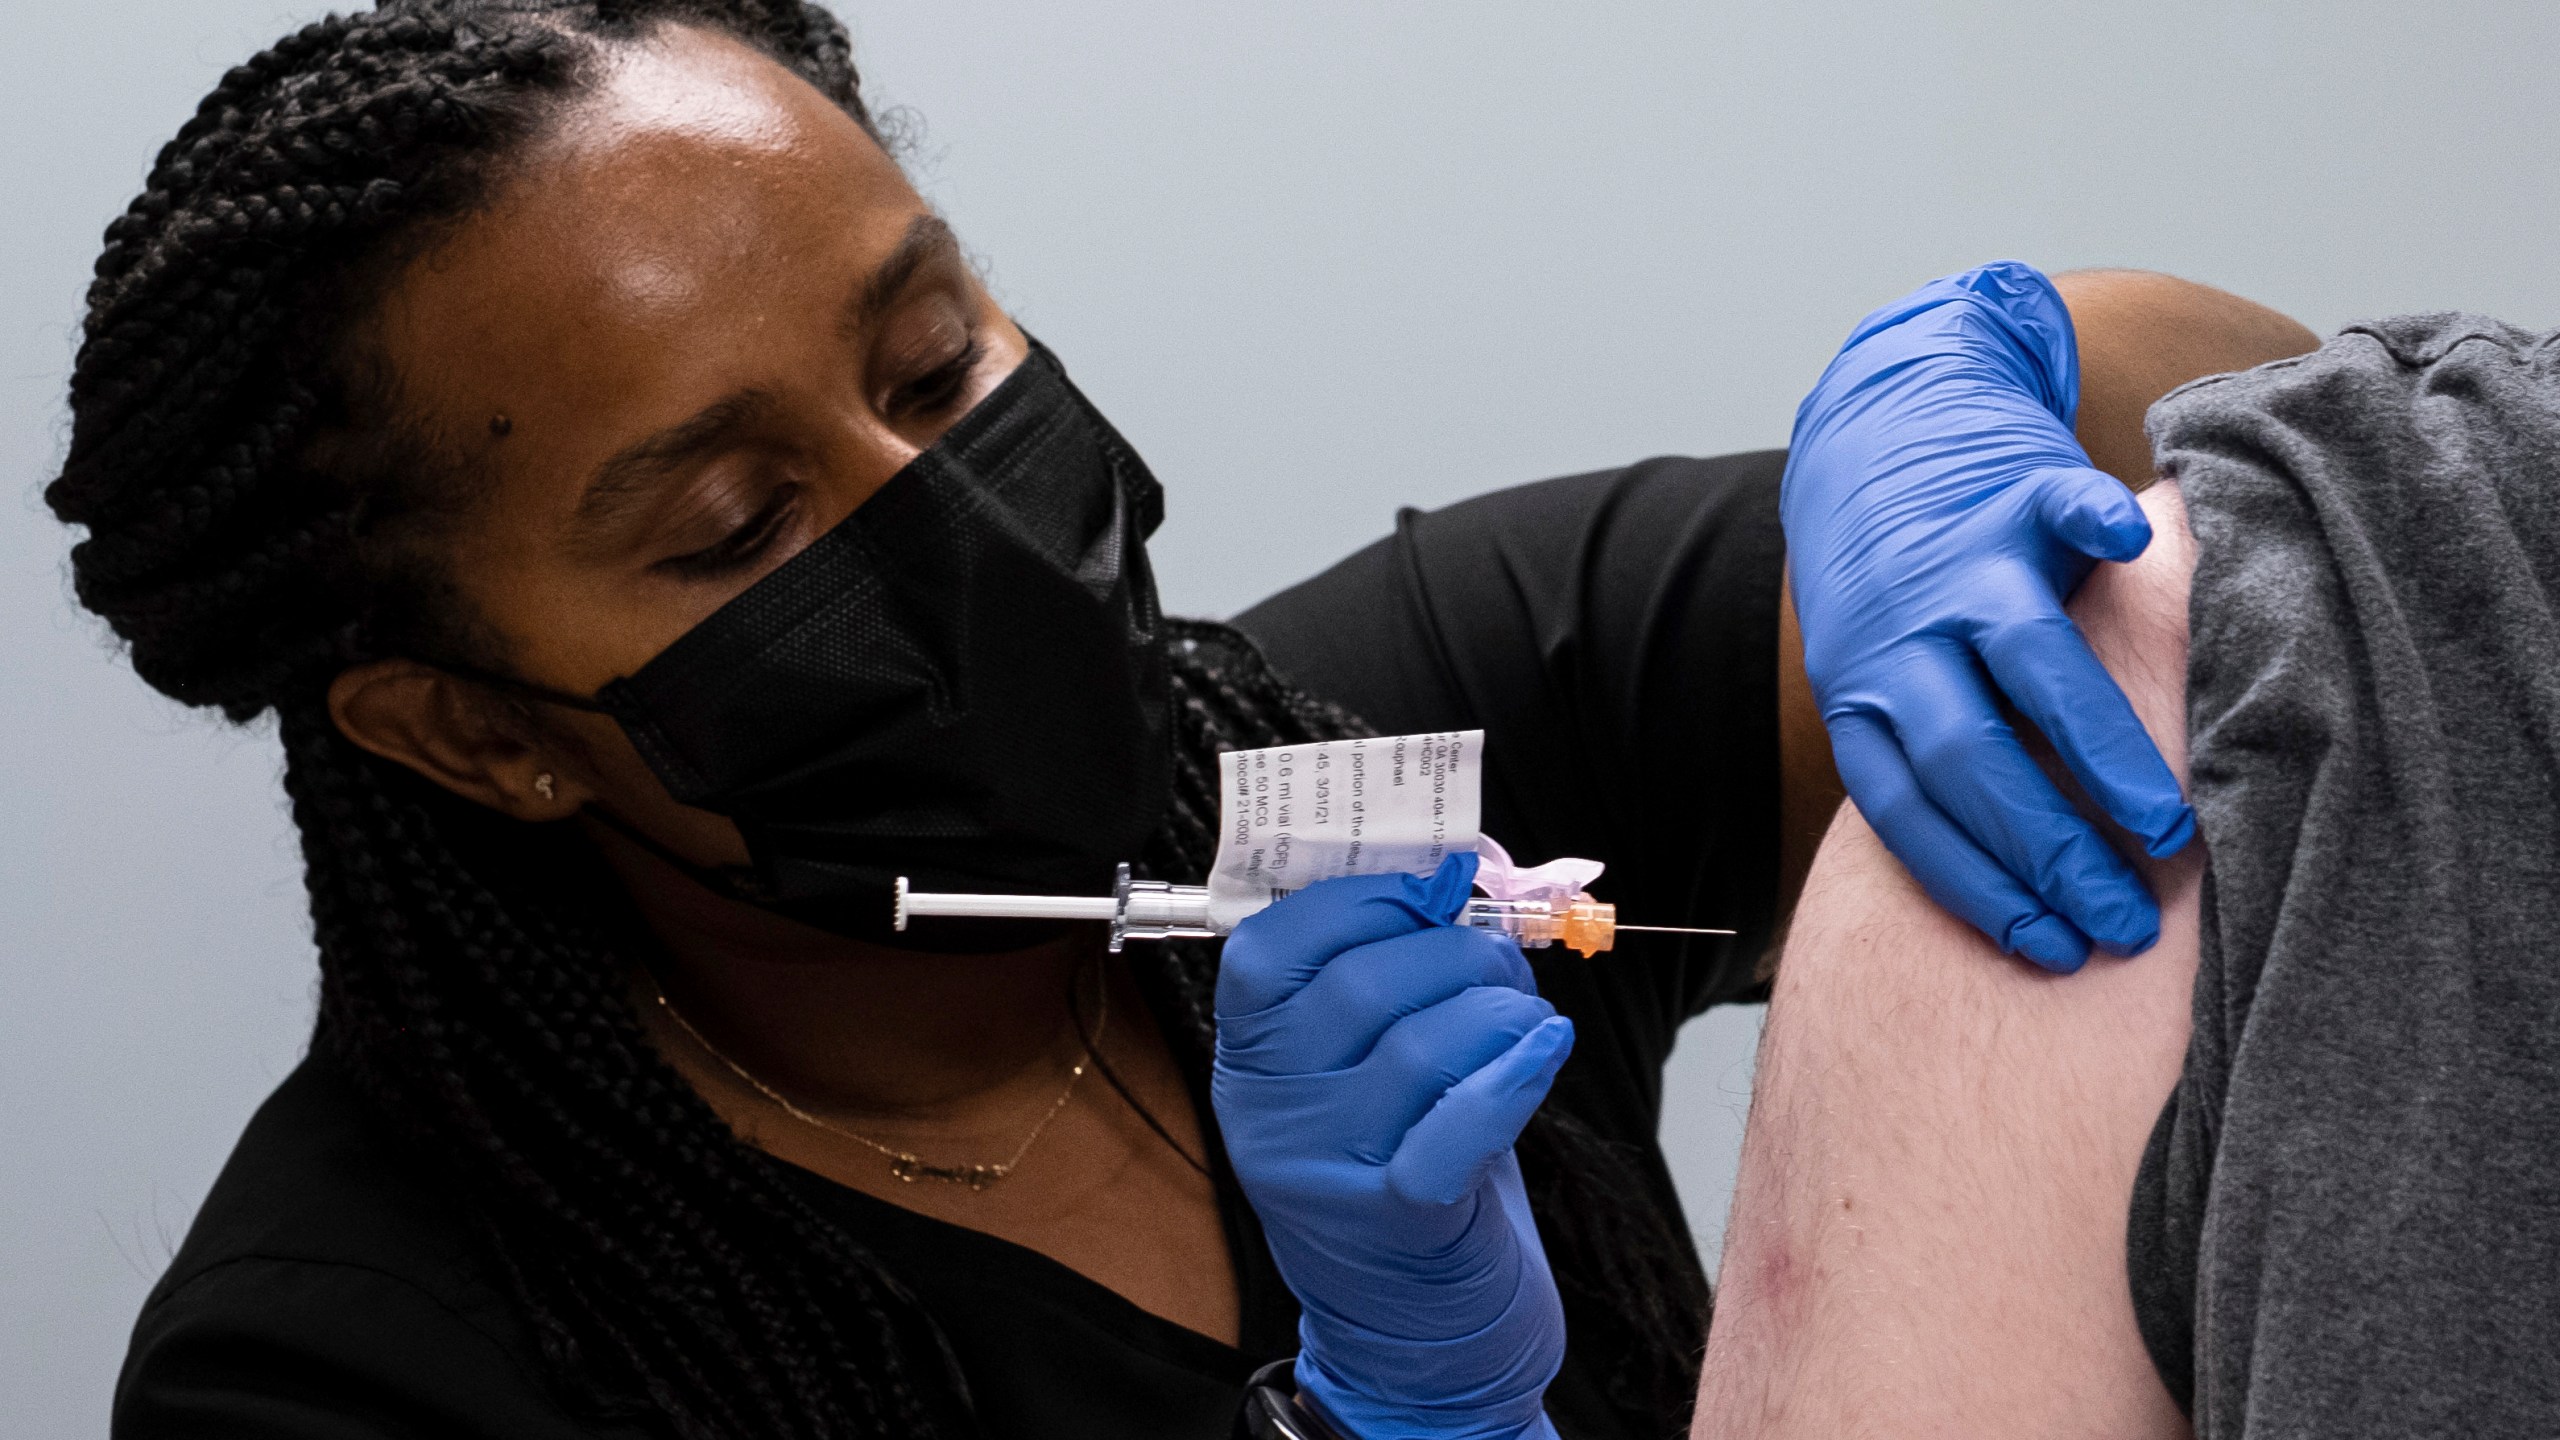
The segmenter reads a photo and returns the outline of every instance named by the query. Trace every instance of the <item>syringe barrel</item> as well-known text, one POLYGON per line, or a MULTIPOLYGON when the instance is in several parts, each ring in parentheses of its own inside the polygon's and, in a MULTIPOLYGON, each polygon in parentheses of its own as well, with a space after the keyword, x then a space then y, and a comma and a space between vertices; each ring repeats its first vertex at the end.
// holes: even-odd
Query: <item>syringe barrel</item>
POLYGON ((1609 950, 1614 945, 1615 909, 1612 903, 1593 901, 1586 894, 1560 905, 1538 900, 1500 900, 1480 897, 1469 901, 1458 923, 1509 935, 1524 948, 1541 948, 1560 942, 1586 956, 1609 950))
MULTIPOLYGON (((1470 900, 1457 923, 1506 934, 1526 948, 1542 948, 1559 942, 1586 955, 1610 949, 1614 940, 1614 906, 1582 897, 1558 906, 1541 901, 1509 901, 1478 897, 1470 900)), ((1120 910, 1114 921, 1110 948, 1117 952, 1125 941, 1212 937, 1225 933, 1212 922, 1207 888, 1130 879, 1124 866, 1113 897, 1120 910)))

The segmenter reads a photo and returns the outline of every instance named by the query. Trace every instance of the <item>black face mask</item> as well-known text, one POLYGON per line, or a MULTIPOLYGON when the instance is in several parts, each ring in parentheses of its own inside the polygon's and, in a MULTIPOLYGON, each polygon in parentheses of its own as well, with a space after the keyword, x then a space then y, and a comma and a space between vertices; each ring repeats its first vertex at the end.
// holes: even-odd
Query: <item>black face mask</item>
MULTIPOLYGON (((892 881, 903 874, 919 889, 1100 895, 1160 821, 1169 788, 1167 680, 1158 603, 1142 542, 1162 518, 1158 482, 1037 342, 1022 366, 847 518, 627 677, 608 682, 592 700, 538 689, 542 698, 612 715, 676 800, 732 818, 746 839, 753 869, 690 873, 728 894, 840 933, 917 949, 916 938, 890 930, 892 881)), ((1017 923, 943 926, 924 941, 934 949, 1012 948, 1035 938, 1017 923)))

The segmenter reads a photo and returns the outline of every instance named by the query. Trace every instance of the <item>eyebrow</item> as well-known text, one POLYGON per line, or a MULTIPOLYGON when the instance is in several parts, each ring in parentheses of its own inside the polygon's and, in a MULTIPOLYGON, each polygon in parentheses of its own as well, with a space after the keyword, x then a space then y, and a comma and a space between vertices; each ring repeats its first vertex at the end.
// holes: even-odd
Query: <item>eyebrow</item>
MULTIPOLYGON (((601 527, 693 462, 719 451, 766 414, 775 398, 767 392, 747 388, 727 395, 680 422, 657 431, 616 452, 596 468, 579 500, 573 521, 581 530, 601 527)), ((869 328, 930 265, 960 256, 956 236, 940 217, 928 212, 913 219, 890 254, 871 272, 844 307, 837 324, 849 338, 869 328)))
POLYGON ((919 274, 934 263, 958 260, 960 250, 955 234, 941 217, 928 211, 913 218, 894 250, 871 274, 839 317, 840 330, 850 339, 867 329, 894 303, 919 274))

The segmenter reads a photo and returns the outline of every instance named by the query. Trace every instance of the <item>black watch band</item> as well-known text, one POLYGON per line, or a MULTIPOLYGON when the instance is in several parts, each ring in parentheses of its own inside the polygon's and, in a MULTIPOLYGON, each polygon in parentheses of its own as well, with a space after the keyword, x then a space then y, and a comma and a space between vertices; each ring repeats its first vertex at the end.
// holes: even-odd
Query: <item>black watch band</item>
POLYGON ((1350 1440, 1298 1398, 1294 1357, 1263 1365, 1248 1379, 1240 1432, 1246 1440, 1350 1440))

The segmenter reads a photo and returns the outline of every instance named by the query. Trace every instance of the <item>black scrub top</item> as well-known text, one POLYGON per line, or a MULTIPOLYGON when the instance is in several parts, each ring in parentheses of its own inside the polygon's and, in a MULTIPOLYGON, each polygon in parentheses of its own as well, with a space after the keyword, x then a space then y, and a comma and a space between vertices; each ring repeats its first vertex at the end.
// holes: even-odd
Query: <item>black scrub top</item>
MULTIPOLYGON (((1714 1003, 1759 998, 1753 970, 1773 931, 1778 815, 1776 607, 1783 551, 1775 505, 1783 456, 1774 452, 1706 460, 1672 459, 1518 487, 1432 513, 1404 512, 1392 536, 1236 619, 1281 673, 1389 733, 1465 728, 1486 730, 1483 828, 1524 863, 1577 854, 1609 863, 1595 890, 1630 922, 1731 926, 1735 940, 1637 939, 1597 961, 1546 951, 1535 962, 1541 990, 1577 1023, 1577 1045, 1550 1100, 1638 1155, 1650 1202, 1688 1233, 1657 1139, 1662 1068, 1682 1022, 1714 1003)), ((540 1347, 442 1181, 386 1136, 340 1073, 317 1055, 296 1068, 254 1117, 139 1319, 115 1400, 118 1437, 603 1437, 665 1434, 653 1414, 572 1412, 546 1386, 540 1347)), ((1229 1437, 1250 1371, 1294 1350, 1295 1308, 1231 1179, 1219 1185, 1245 1307, 1240 1348, 1181 1328, 1028 1248, 919 1215, 799 1170, 794 1173, 895 1271, 941 1327, 968 1378, 980 1433, 994 1437, 1229 1437)), ((1570 1350, 1548 1408, 1567 1440, 1610 1440, 1632 1433, 1600 1397, 1595 1362, 1570 1350)))

